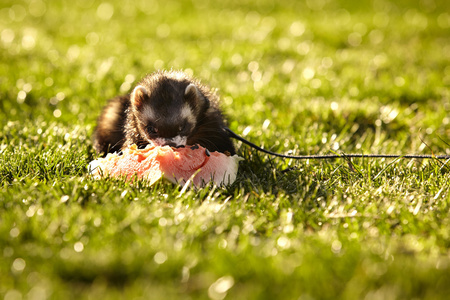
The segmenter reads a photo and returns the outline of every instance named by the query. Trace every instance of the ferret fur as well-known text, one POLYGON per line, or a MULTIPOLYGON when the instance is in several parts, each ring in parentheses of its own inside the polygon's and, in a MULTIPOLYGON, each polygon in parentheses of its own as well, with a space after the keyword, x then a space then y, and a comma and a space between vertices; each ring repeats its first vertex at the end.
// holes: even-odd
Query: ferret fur
POLYGON ((96 151, 104 155, 118 151, 133 144, 144 146, 151 143, 158 145, 181 146, 198 144, 206 148, 210 151, 218 151, 224 153, 235 154, 235 150, 226 130, 226 125, 223 114, 219 108, 217 95, 209 88, 196 79, 180 71, 158 71, 143 78, 137 85, 130 94, 113 98, 107 103, 98 119, 94 135, 94 147, 96 151))

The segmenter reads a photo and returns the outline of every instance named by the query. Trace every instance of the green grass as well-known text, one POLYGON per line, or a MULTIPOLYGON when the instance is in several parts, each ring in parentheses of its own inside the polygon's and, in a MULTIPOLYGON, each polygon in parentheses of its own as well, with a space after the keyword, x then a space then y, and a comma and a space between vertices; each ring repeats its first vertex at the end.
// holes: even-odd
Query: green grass
POLYGON ((139 78, 159 68, 184 69, 218 90, 232 130, 273 151, 301 154, 349 153, 450 154, 450 4, 446 1, 296 1, 125 1, 31 1, 3 0, 0 6, 0 297, 4 299, 260 299, 446 299, 450 292, 450 165, 449 161, 368 159, 316 161, 294 161, 266 156, 237 143, 238 152, 246 160, 241 162, 237 182, 226 188, 211 187, 185 191, 165 181, 148 188, 143 181, 132 185, 114 179, 94 180, 87 175, 86 165, 96 157, 91 138, 97 116, 108 98, 129 91, 139 78))

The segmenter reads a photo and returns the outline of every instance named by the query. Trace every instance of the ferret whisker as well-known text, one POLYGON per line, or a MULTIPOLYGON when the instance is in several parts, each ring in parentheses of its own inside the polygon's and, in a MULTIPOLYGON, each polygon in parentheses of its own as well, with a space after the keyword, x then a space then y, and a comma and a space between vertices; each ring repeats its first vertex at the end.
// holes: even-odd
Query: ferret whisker
POLYGON ((200 129, 199 128, 198 133, 208 133, 212 132, 215 133, 219 133, 223 132, 222 130, 208 129, 202 129, 204 128, 200 129))
POLYGON ((122 145, 125 140, 126 139, 122 139, 118 141, 111 147, 113 148, 118 147, 116 146, 122 145))

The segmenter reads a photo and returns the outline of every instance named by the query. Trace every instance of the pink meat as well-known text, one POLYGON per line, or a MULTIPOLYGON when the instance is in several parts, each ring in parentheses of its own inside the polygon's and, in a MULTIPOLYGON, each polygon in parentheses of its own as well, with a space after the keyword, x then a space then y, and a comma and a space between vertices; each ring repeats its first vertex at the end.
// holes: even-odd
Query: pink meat
POLYGON ((242 159, 236 155, 232 156, 217 152, 210 152, 200 146, 180 148, 176 149, 166 146, 161 147, 157 146, 151 146, 144 149, 139 149, 134 145, 123 151, 123 155, 109 154, 104 158, 100 158, 90 163, 91 174, 98 178, 105 175, 116 177, 125 177, 129 181, 135 176, 141 179, 147 179, 151 185, 162 177, 176 183, 184 185, 189 179, 197 188, 214 180, 217 185, 230 184, 236 179, 238 167, 238 162, 242 159))

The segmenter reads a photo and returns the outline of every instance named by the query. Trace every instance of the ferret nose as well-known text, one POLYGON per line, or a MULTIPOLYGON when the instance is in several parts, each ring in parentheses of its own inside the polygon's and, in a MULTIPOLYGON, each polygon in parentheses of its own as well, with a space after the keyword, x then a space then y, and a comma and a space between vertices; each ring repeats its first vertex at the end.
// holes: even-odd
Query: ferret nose
POLYGON ((187 144, 186 143, 186 137, 182 137, 176 136, 177 137, 169 138, 165 138, 161 137, 154 140, 153 143, 158 146, 167 146, 176 147, 187 144))
POLYGON ((175 147, 178 146, 176 142, 173 138, 163 138, 163 142, 165 146, 175 147))

